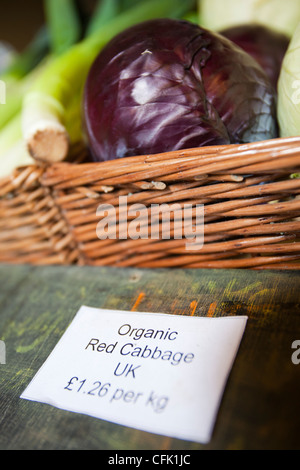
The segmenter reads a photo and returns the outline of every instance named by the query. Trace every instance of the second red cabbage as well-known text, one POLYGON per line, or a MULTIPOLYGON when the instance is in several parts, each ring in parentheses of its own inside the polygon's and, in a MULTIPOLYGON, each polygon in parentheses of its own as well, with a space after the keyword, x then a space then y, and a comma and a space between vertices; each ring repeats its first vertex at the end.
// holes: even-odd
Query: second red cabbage
POLYGON ((243 24, 245 25, 236 26, 227 29, 221 32, 222 34, 244 50, 254 58, 261 66, 266 73, 275 89, 277 90, 277 85, 283 59, 287 50, 290 39, 284 34, 269 28, 263 25, 253 24, 243 24))

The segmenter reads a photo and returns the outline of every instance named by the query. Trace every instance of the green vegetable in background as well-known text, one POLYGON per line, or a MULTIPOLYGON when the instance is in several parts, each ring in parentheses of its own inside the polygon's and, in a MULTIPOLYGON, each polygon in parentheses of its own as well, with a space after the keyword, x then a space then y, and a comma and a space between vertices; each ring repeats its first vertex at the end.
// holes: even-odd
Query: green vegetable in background
POLYGON ((49 30, 51 45, 51 49, 54 54, 61 54, 67 51, 75 43, 80 40, 82 32, 82 27, 78 11, 74 0, 44 0, 44 7, 46 20, 49 30))
POLYGON ((286 54, 284 58, 278 84, 278 118, 280 129, 280 133, 281 137, 300 136, 300 21, 295 31, 286 54))
POLYGON ((34 163, 33 155, 36 159, 47 160, 62 159, 66 156, 70 143, 81 141, 81 102, 82 90, 89 67, 100 50, 115 34, 135 23, 162 16, 181 17, 195 7, 196 0, 123 0, 99 0, 93 12, 87 12, 79 0, 73 2, 69 0, 44 0, 45 12, 45 25, 24 52, 20 53, 9 70, 0 78, 7 86, 7 95, 6 104, 1 106, 0 123, 0 177, 7 176, 17 167, 34 163), (38 138, 34 141, 36 134, 38 138))
POLYGON ((255 23, 262 24, 278 31, 286 34, 291 37, 300 19, 300 0, 198 0, 199 12, 201 19, 201 25, 206 28, 214 30, 220 31, 229 27, 246 23, 255 23))
POLYGON ((16 113, 20 111, 23 97, 28 90, 37 74, 40 69, 39 66, 43 61, 45 57, 49 54, 49 37, 47 28, 44 26, 37 33, 24 51, 15 54, 11 63, 3 72, 0 76, 0 80, 6 84, 6 93, 7 97, 5 106, 1 107, 0 122, 0 129, 2 129, 16 113))
POLYGON ((8 68, 14 60, 16 56, 16 52, 12 46, 8 43, 4 41, 0 41, 0 74, 4 73, 8 68))
POLYGON ((43 70, 50 65, 53 56, 57 56, 63 53, 79 39, 79 20, 74 4, 68 0, 45 0, 44 4, 46 20, 45 24, 35 35, 25 50, 15 55, 14 59, 10 65, 0 77, 6 88, 6 105, 1 107, 0 122, 0 175, 4 176, 8 174, 17 166, 34 163, 28 152, 22 135, 21 124, 21 111, 24 97, 43 70))
MULTIPOLYGON (((80 13, 76 8, 75 1, 66 0, 44 0, 45 24, 35 35, 25 50, 15 55, 14 59, 10 65, 0 77, 5 84, 6 90, 6 105, 1 107, 0 122, 0 176, 7 176, 15 167, 22 165, 26 165, 34 162, 26 147, 26 143, 23 138, 21 125, 22 117, 21 111, 24 97, 44 70, 48 69, 52 60, 57 60, 58 56, 64 53, 80 39, 84 26, 80 13)), ((70 140, 76 140, 76 136, 80 135, 79 120, 75 121, 79 98, 78 94, 72 100, 66 114, 66 121, 70 130, 70 140)))
POLYGON ((120 0, 100 0, 98 3, 93 16, 87 28, 87 35, 90 35, 96 32, 100 28, 108 21, 112 20, 115 17, 120 13, 120 0))

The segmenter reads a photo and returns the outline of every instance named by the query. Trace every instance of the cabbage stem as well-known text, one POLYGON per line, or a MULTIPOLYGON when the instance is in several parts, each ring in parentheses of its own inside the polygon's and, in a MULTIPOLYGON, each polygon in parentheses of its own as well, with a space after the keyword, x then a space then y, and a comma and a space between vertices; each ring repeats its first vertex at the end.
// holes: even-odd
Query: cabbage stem
POLYGON ((24 99, 22 113, 22 131, 29 152, 35 159, 50 162, 64 160, 68 153, 70 141, 64 122, 67 110, 73 96, 81 93, 90 67, 101 49, 116 35, 125 29, 137 23, 151 19, 169 16, 182 15, 189 10, 193 2, 178 0, 147 0, 122 13, 104 25, 96 32, 72 47, 65 53, 61 55, 49 65, 35 83, 24 99))

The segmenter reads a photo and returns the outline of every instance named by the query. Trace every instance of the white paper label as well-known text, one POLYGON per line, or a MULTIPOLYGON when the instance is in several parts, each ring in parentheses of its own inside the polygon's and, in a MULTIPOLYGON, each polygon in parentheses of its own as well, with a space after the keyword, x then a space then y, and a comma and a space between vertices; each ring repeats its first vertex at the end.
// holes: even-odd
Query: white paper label
POLYGON ((213 318, 105 310, 82 306, 63 336, 20 398, 49 404, 58 408, 84 414, 141 430, 171 437, 203 443, 209 442, 224 389, 247 323, 247 316, 213 318))

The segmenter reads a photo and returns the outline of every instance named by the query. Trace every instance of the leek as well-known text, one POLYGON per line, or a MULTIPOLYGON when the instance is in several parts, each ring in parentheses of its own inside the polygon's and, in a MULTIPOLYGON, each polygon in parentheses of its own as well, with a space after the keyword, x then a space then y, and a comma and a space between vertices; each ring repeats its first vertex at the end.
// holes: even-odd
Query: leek
POLYGON ((80 40, 82 30, 80 18, 74 0, 44 0, 44 6, 46 21, 49 31, 51 50, 54 55, 59 55, 65 52, 74 44, 80 40))
POLYGON ((92 63, 102 48, 117 34, 136 23, 156 18, 177 15, 182 15, 189 10, 194 3, 193 1, 169 0, 147 0, 120 14, 106 23, 96 32, 70 48, 67 52, 55 59, 44 71, 24 98, 22 113, 22 132, 30 155, 39 160, 51 162, 64 160, 68 154, 70 142, 69 134, 65 126, 66 112, 74 96, 81 93, 90 67, 92 63))
POLYGON ((4 127, 15 114, 21 110, 23 98, 31 86, 33 81, 39 72, 41 63, 43 63, 44 59, 48 54, 49 50, 49 42, 48 31, 46 27, 42 27, 22 53, 16 54, 12 62, 0 76, 0 80, 5 83, 6 93, 6 101, 5 106, 1 107, 0 122, 0 130, 4 127))
POLYGON ((21 115, 19 112, 15 117, 11 119, 7 125, 0 132, 0 140, 1 144, 0 149, 0 157, 1 159, 13 145, 22 137, 21 126, 21 115))
POLYGON ((16 168, 24 166, 31 165, 36 163, 29 154, 25 146, 23 138, 21 138, 15 142, 4 155, 0 156, 0 172, 1 178, 11 175, 11 174, 16 168))
POLYGON ((8 176, 16 167, 34 163, 34 161, 27 151, 21 131, 21 117, 20 113, 10 120, 10 121, 0 133, 0 140, 1 144, 0 149, 0 173, 1 177, 8 176))
POLYGON ((15 56, 13 61, 0 77, 5 84, 6 94, 6 99, 5 106, 1 106, 0 123, 0 174, 2 176, 8 173, 17 165, 22 164, 27 164, 33 161, 26 148, 21 131, 21 111, 24 97, 31 88, 36 79, 41 72, 51 61, 51 53, 57 55, 62 51, 66 51, 61 47, 68 48, 76 42, 78 38, 78 31, 75 35, 75 28, 79 29, 79 25, 76 13, 75 7, 70 1, 44 0, 48 7, 46 14, 47 26, 43 26, 33 38, 25 50, 15 56))
POLYGON ((16 79, 11 78, 10 80, 4 81, 6 88, 6 101, 5 106, 1 107, 0 122, 0 130, 19 112, 21 111, 24 96, 31 88, 33 83, 41 72, 49 63, 49 59, 45 59, 38 66, 22 79, 16 79))
POLYGON ((191 11, 184 15, 183 19, 192 23, 199 25, 201 24, 201 22, 198 11, 191 11))
POLYGON ((86 35, 88 36, 95 33, 106 23, 116 17, 121 13, 131 8, 135 7, 140 0, 98 0, 95 10, 89 23, 87 28, 86 35))
POLYGON ((89 36, 97 32, 103 25, 117 16, 120 12, 120 4, 119 0, 99 0, 94 13, 89 23, 87 28, 86 35, 89 36))

